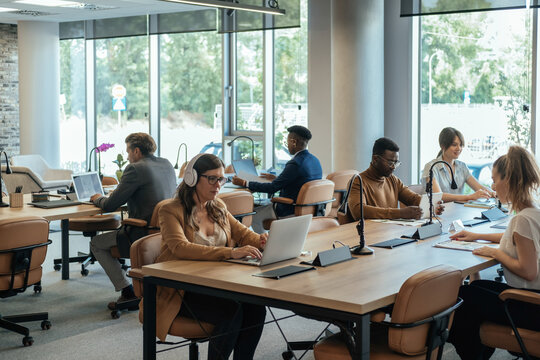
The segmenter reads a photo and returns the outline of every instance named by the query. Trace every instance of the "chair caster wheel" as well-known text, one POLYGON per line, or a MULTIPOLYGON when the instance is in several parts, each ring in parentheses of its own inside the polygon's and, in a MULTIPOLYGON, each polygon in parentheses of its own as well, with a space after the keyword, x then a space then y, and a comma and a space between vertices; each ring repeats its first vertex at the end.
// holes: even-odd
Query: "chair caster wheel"
POLYGON ((23 346, 28 347, 26 346, 31 346, 34 342, 33 338, 30 336, 25 336, 22 341, 23 345, 23 346))
POLYGON ((49 320, 45 320, 41 322, 41 326, 42 330, 48 330, 50 329, 52 325, 50 321, 49 320))
POLYGON ((81 271, 81 275, 83 276, 87 276, 89 274, 89 270, 87 269, 82 269, 81 271))
POLYGON ((285 360, 290 360, 294 358, 294 353, 291 351, 286 351, 282 353, 282 358, 285 360))
POLYGON ((111 311, 111 317, 114 319, 119 319, 120 317, 121 312, 117 310, 113 310, 115 311, 111 311))
POLYGON ((41 293, 42 289, 41 285, 34 285, 34 292, 37 293, 41 293))
POLYGON ((60 264, 55 264, 54 266, 54 270, 56 271, 60 271, 62 267, 62 265, 60 264))

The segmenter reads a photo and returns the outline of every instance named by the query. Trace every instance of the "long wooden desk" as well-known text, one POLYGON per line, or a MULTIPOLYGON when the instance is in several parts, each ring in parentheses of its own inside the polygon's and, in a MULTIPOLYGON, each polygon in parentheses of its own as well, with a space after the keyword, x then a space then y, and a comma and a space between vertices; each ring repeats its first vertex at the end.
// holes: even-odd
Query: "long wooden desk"
MULTIPOLYGON (((61 246, 62 258, 62 279, 65 280, 69 279, 69 219, 74 218, 93 215, 102 213, 101 209, 93 205, 89 205, 85 204, 73 206, 69 206, 51 209, 45 209, 37 208, 28 204, 31 200, 31 194, 24 194, 24 206, 21 208, 14 208, 6 207, 0 208, 0 220, 11 219, 15 219, 30 216, 40 216, 50 221, 57 220, 61 220, 61 236, 62 242, 61 246)), ((8 198, 4 196, 4 202, 9 202, 8 198)))
MULTIPOLYGON (((374 248, 374 255, 361 256, 356 259, 277 280, 254 277, 256 273, 291 264, 298 264, 299 258, 260 268, 224 262, 190 261, 172 261, 143 267, 144 281, 144 335, 143 343, 144 359, 155 359, 155 303, 156 285, 166 286, 248 302, 276 307, 339 321, 355 323, 355 350, 354 359, 369 359, 369 325, 371 312, 394 302, 399 289, 406 279, 423 269, 442 264, 447 264, 462 270, 464 276, 495 265, 495 260, 474 255, 470 252, 438 248, 433 247, 434 244, 448 238, 448 234, 390 249, 374 248)), ((354 222, 337 228, 310 234, 304 249, 312 251, 313 258, 319 251, 330 249, 335 240, 351 246, 357 244, 359 239, 354 222)), ((371 244, 412 233, 416 228, 366 221, 366 242, 371 244)), ((455 204, 447 204, 443 220, 443 231, 447 231, 451 220, 458 218, 465 220, 479 215, 482 209, 468 208, 455 204)), ((489 227, 493 222, 474 227, 472 231, 491 232, 501 232, 489 227)))

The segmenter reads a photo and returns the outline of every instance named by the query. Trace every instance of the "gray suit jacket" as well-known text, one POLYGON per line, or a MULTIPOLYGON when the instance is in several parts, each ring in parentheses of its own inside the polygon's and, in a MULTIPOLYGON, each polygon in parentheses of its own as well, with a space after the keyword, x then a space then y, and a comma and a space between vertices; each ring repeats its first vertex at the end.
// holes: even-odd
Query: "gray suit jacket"
POLYGON ((152 155, 148 155, 135 163, 129 164, 126 168, 116 189, 111 193, 109 197, 101 197, 95 200, 94 204, 107 212, 114 211, 127 202, 129 217, 150 221, 155 205, 162 200, 173 197, 176 187, 176 178, 174 170, 170 162, 166 159, 158 157, 152 155))

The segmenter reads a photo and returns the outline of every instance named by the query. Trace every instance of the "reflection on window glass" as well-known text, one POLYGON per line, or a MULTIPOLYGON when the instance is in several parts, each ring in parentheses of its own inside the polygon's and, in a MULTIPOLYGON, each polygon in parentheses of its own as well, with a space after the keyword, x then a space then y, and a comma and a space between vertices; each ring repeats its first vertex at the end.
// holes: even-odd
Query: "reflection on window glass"
POLYGON ((237 96, 237 101, 236 130, 263 131, 263 31, 246 32, 237 33, 236 47, 237 55, 237 78, 236 82, 237 96))
POLYGON ((282 169, 290 157, 286 143, 288 133, 286 129, 293 125, 299 125, 308 126, 307 121, 307 0, 301 0, 301 28, 274 30, 274 83, 275 111, 274 117, 275 125, 274 150, 274 163, 276 168, 282 169))
POLYGON ((517 144, 530 148, 530 133, 531 125, 529 109, 530 103, 531 65, 531 12, 526 10, 500 11, 427 16, 422 18, 421 94, 420 149, 420 171, 427 162, 436 157, 439 150, 438 135, 443 127, 451 126, 461 131, 465 138, 464 148, 459 159, 465 162, 482 183, 491 184, 489 166, 500 155, 506 153, 509 145, 517 144))
POLYGON ((117 169, 116 165, 111 161, 116 160, 117 154, 122 153, 126 159, 125 144, 124 140, 128 134, 136 132, 149 132, 149 126, 148 114, 149 108, 148 65, 148 38, 144 36, 117 38, 99 40, 95 40, 95 79, 97 130, 97 145, 104 143, 112 143, 115 147, 101 154, 101 170, 106 175, 113 175, 117 169), (119 89, 125 88, 125 96, 119 89), (115 91, 113 96, 113 87, 115 91))
POLYGON ((257 168, 260 168, 262 165, 262 160, 263 150, 261 141, 254 141, 253 144, 250 140, 239 138, 233 142, 232 147, 232 160, 245 159, 252 159, 252 149, 254 154, 254 163, 257 168))
POLYGON ((180 144, 185 143, 187 147, 187 154, 183 146, 180 154, 178 168, 187 160, 199 153, 212 153, 222 158, 222 93, 221 89, 222 73, 221 67, 222 61, 221 35, 214 32, 200 32, 165 35, 160 35, 160 85, 161 93, 160 97, 161 125, 161 155, 171 161, 175 166, 180 144))
POLYGON ((60 151, 60 159, 62 168, 70 169, 77 173, 85 171, 86 165, 86 124, 85 120, 86 114, 85 79, 84 75, 85 71, 85 39, 60 40, 60 151))

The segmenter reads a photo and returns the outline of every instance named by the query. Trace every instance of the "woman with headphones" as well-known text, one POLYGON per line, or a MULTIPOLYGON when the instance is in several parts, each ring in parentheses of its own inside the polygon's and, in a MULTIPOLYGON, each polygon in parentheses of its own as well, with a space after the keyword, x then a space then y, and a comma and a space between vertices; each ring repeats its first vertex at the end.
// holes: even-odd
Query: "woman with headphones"
MULTIPOLYGON (((183 181, 178 188, 176 196, 163 205, 158 213, 162 237, 162 248, 156 262, 182 259, 187 260, 208 260, 215 261, 250 256, 256 258, 262 258, 261 250, 265 246, 267 234, 257 234, 236 220, 227 210, 226 206, 217 196, 221 188, 227 180, 224 176, 224 165, 220 158, 211 154, 199 154, 190 161, 185 170, 183 181)), ((157 337, 164 340, 175 317, 179 315, 215 325, 209 344, 208 359, 228 359, 234 349, 234 360, 252 359, 263 329, 266 311, 264 306, 242 303, 222 298, 181 291, 164 287, 157 287, 157 337)))

